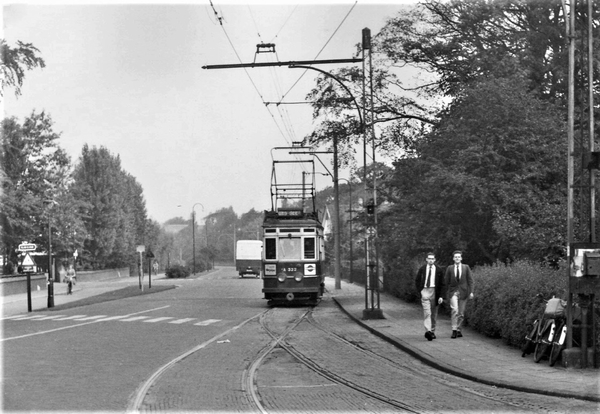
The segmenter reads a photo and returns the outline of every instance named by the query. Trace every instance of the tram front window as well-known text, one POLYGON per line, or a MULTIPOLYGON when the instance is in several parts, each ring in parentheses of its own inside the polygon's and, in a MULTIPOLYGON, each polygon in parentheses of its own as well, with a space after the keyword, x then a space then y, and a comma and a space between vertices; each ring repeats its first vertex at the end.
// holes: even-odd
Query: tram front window
POLYGON ((286 238, 284 239, 279 239, 279 260, 297 260, 302 259, 301 252, 302 252, 301 245, 301 238, 286 238))

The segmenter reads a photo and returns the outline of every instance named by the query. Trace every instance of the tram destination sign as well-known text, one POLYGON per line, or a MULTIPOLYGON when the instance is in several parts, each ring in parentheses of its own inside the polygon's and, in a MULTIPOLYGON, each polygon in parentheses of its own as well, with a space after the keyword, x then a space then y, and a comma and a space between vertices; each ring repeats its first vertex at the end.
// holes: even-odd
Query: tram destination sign
POLYGON ((37 249, 37 245, 32 243, 23 243, 18 246, 18 251, 23 252, 34 251, 37 249))

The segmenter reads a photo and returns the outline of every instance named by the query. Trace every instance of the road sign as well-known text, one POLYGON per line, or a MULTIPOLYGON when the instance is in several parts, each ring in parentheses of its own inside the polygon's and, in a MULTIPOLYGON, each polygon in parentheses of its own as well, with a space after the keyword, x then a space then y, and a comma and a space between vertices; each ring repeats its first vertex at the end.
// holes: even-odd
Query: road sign
POLYGON ((33 273, 36 264, 35 263, 29 254, 27 252, 21 264, 22 268, 22 271, 26 273, 33 273))
POLYGON ((376 231, 375 227, 369 226, 366 230, 368 236, 373 237, 376 235, 376 231))
POLYGON ((136 247, 136 251, 139 253, 141 253, 145 251, 145 246, 143 245, 139 245, 136 247))
POLYGON ((18 251, 23 252, 31 251, 35 251, 37 249, 37 245, 32 243, 23 243, 18 246, 18 251))

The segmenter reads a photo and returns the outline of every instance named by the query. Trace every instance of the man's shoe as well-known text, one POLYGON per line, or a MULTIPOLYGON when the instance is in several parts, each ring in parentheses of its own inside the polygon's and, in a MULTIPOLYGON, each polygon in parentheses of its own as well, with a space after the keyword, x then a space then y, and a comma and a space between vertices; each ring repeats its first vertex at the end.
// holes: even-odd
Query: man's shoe
POLYGON ((434 332, 432 331, 431 333, 432 339, 436 339, 436 336, 434 332))
POLYGON ((458 331, 454 330, 452 332, 451 338, 453 339, 457 338, 457 332, 458 331))
POLYGON ((462 331, 457 331, 457 337, 459 338, 463 337, 462 333, 460 332, 462 331))
POLYGON ((432 341, 433 338, 432 333, 433 332, 427 331, 424 336, 425 336, 425 337, 428 341, 432 341))

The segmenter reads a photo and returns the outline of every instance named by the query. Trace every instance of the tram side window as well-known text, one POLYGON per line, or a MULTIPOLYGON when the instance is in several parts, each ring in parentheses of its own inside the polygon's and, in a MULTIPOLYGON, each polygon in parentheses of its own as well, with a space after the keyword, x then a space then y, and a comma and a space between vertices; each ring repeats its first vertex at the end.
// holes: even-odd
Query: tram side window
POLYGON ((268 260, 274 260, 277 258, 276 253, 276 239, 272 238, 266 238, 265 241, 265 259, 268 260))
POLYGON ((304 258, 307 259, 315 259, 315 238, 308 238, 308 237, 304 239, 304 258))

